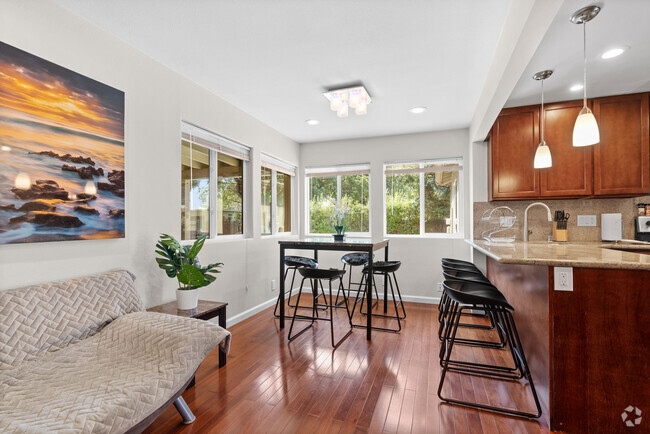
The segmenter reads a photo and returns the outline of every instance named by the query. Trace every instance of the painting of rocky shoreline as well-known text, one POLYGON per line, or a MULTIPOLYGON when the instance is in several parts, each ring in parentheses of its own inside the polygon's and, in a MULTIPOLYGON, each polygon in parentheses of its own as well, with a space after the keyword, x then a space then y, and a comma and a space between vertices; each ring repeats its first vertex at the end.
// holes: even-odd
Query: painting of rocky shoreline
POLYGON ((0 244, 93 239, 120 238, 125 237, 124 109, 124 93, 118 90, 9 45, 0 42, 0 244))

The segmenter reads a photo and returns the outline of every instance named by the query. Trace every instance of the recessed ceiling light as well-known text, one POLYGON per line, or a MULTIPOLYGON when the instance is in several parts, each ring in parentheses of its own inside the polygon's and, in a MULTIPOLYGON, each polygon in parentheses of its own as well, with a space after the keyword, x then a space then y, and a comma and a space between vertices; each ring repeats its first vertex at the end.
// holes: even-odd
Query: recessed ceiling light
POLYGON ((574 84, 574 85, 570 87, 570 91, 578 91, 583 89, 583 84, 574 84))
POLYGON ((409 109, 409 112, 413 114, 420 114, 426 111, 428 109, 425 107, 416 107, 409 109))
POLYGON ((313 126, 320 124, 320 121, 313 119, 309 119, 305 121, 308 125, 313 126))
POLYGON ((602 59, 609 59, 614 58, 622 54, 626 51, 626 47, 618 47, 609 50, 603 53, 601 56, 602 59))

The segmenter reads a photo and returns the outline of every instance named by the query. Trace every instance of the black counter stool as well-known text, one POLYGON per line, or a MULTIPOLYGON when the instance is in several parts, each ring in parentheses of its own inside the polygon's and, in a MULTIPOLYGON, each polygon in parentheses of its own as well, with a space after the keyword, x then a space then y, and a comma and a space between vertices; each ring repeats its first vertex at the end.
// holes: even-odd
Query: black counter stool
MULTIPOLYGON (((285 256, 284 263, 286 267, 283 278, 285 281, 290 270, 293 270, 292 280, 288 290, 285 290, 285 299, 290 307, 294 308, 298 307, 303 308, 311 308, 311 306, 305 306, 291 305, 290 300, 297 270, 301 268, 310 268, 314 269, 318 268, 318 263, 315 259, 301 256, 285 256)), ((274 310, 274 317, 280 317, 277 313, 280 301, 280 295, 279 293, 274 310)), ((315 300, 319 296, 316 288, 312 288, 315 300)))
MULTIPOLYGON (((455 272, 461 272, 467 274, 476 276, 476 278, 484 281, 489 284, 492 284, 473 263, 456 259, 444 258, 442 260, 443 275, 446 270, 452 270, 455 272)), ((439 312, 439 318, 446 301, 444 291, 438 306, 439 312)), ((463 314, 478 317, 485 317, 486 313, 480 314, 471 312, 467 312, 463 314)))
POLYGON ((309 279, 312 283, 312 287, 317 289, 320 284, 325 303, 320 305, 330 309, 330 313, 329 318, 318 317, 317 308, 316 297, 314 297, 312 316, 298 315, 298 309, 294 309, 293 315, 289 331, 288 339, 291 341, 313 325, 316 320, 329 321, 331 330, 331 341, 334 348, 338 347, 352 332, 352 322, 346 294, 343 291, 343 298, 350 326, 350 330, 337 342, 334 341, 334 308, 344 308, 333 303, 332 281, 339 280, 339 288, 343 287, 343 277, 347 271, 336 269, 326 269, 304 268, 298 268, 299 273, 303 276, 300 287, 297 303, 299 305, 303 287, 305 280, 309 279), (296 319, 303 320, 311 320, 309 324, 295 334, 292 334, 294 323, 296 319), (322 283, 326 279, 329 283, 330 300, 327 304, 327 297, 324 293, 324 289, 322 283))
POLYGON ((441 262, 444 264, 453 265, 458 265, 465 266, 473 268, 478 269, 474 263, 468 261, 456 259, 454 258, 442 258, 441 262))
MULTIPOLYGON (((488 339, 456 338, 456 343, 467 345, 491 348, 502 348, 506 345, 505 336, 505 332, 501 324, 497 321, 492 312, 482 309, 484 314, 471 314, 467 312, 462 312, 461 315, 468 315, 472 316, 485 317, 489 320, 489 324, 459 323, 459 327, 464 327, 483 330, 487 331, 496 329, 498 340, 488 339)), ((483 290, 487 291, 493 296, 505 299, 499 290, 488 282, 483 281, 477 276, 469 273, 447 270, 443 270, 443 274, 447 282, 452 280, 473 283, 484 285, 483 290)), ((450 326, 451 312, 453 305, 453 301, 449 296, 446 289, 443 284, 443 295, 441 298, 441 303, 442 307, 439 313, 439 324, 438 337, 442 342, 445 329, 450 326)))
MULTIPOLYGON (((395 310, 395 315, 381 314, 372 314, 373 317, 380 317, 392 319, 396 319, 398 325, 397 329, 373 326, 372 328, 377 330, 384 331, 398 332, 401 331, 401 319, 405 318, 406 314, 400 290, 397 281, 395 273, 401 266, 401 261, 379 261, 373 263, 373 275, 379 275, 384 276, 388 282, 390 287, 393 303, 395 310), (402 315, 399 314, 398 306, 401 306, 402 311, 402 315), (395 295, 395 290, 397 290, 397 298, 395 295)), ((360 302, 360 313, 363 315, 368 315, 362 311, 364 302, 366 298, 367 285, 363 285, 363 290, 357 294, 352 310, 353 315, 357 304, 360 302)), ((368 267, 366 265, 363 270, 363 274, 366 282, 370 279, 368 267)), ((372 276, 372 286, 376 289, 376 284, 374 276, 372 276)))
MULTIPOLYGON (((339 301, 339 293, 344 290, 348 290, 348 298, 351 296, 350 291, 356 291, 357 295, 361 292, 364 284, 365 277, 365 273, 362 273, 361 278, 359 282, 352 282, 352 273, 353 267, 365 267, 368 263, 368 253, 356 252, 358 253, 348 253, 341 257, 341 261, 343 262, 343 270, 346 270, 349 266, 348 275, 348 284, 347 288, 340 288, 337 294, 336 301, 336 305, 339 306, 343 303, 339 301), (353 289, 352 285, 358 285, 358 288, 353 289)), ((375 292, 376 300, 373 306, 377 303, 379 299, 376 287, 375 288, 375 292)), ((374 253, 373 258, 374 260, 374 253)))
POLYGON ((451 302, 451 314, 448 328, 446 327, 440 352, 440 362, 442 370, 438 391, 439 398, 446 402, 481 409, 530 418, 539 418, 542 413, 532 378, 512 314, 514 310, 500 292, 495 292, 492 286, 481 283, 446 280, 443 285, 451 302), (463 310, 478 308, 490 312, 497 320, 507 336, 506 341, 514 363, 513 367, 454 360, 451 359, 453 347, 457 340, 456 336, 463 310), (537 412, 533 413, 444 397, 442 393, 445 378, 448 371, 456 372, 463 374, 477 375, 498 378, 513 381, 517 381, 524 378, 528 381, 535 403, 537 412))

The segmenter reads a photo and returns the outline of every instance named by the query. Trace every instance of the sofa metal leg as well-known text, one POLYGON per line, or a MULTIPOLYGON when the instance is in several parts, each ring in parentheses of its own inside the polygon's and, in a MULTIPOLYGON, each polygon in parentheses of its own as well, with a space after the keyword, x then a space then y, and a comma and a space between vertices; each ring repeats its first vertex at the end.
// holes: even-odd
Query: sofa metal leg
POLYGON ((182 423, 187 425, 193 423, 196 419, 192 412, 184 400, 182 396, 179 396, 173 403, 175 407, 183 419, 182 423))

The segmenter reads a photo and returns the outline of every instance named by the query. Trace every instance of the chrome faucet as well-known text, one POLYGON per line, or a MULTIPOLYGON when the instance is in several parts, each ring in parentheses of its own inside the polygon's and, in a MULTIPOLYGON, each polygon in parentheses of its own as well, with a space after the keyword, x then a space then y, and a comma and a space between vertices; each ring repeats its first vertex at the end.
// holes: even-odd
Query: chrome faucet
POLYGON ((523 238, 524 242, 528 242, 528 234, 527 215, 530 208, 537 205, 539 206, 543 206, 547 210, 548 214, 548 221, 553 222, 550 208, 545 204, 541 202, 535 202, 531 204, 525 209, 524 220, 524 236, 523 238))

